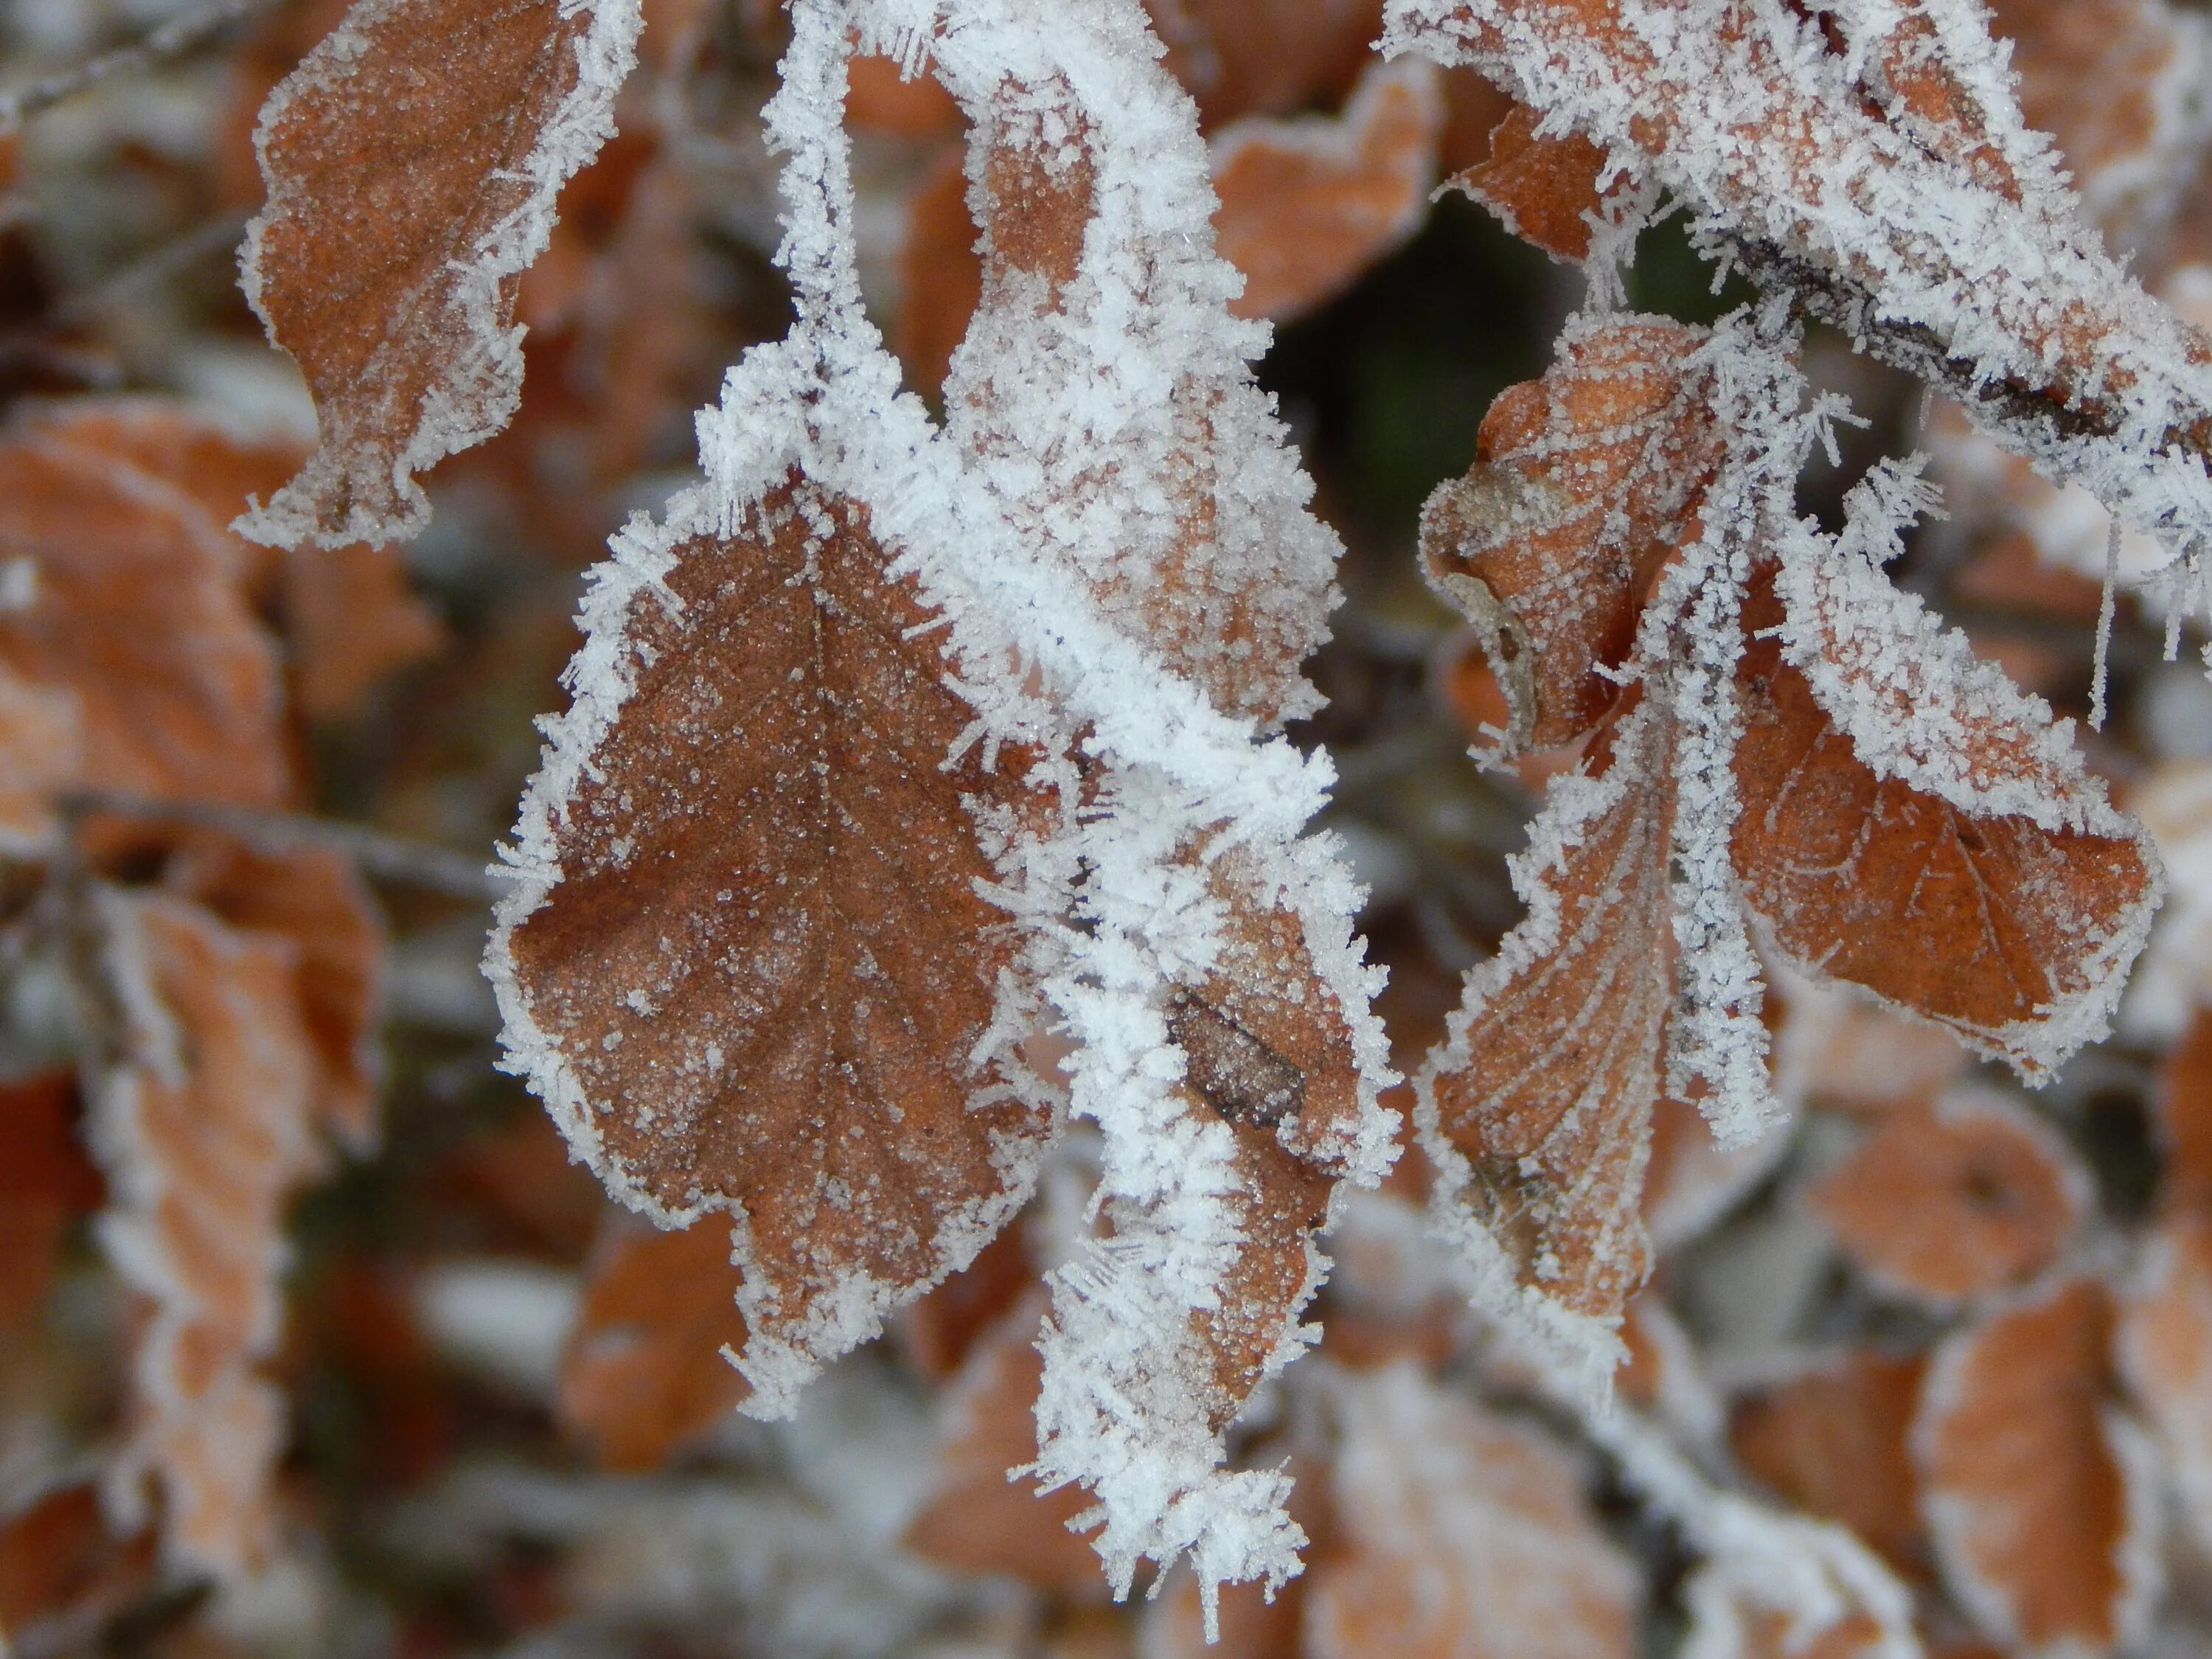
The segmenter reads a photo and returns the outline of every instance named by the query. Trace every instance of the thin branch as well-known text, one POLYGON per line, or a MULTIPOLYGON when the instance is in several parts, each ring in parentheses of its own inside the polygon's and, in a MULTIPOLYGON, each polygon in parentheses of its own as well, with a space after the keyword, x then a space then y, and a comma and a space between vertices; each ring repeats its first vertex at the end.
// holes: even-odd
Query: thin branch
POLYGON ((58 799, 62 811, 75 818, 98 814, 204 829, 232 836, 265 853, 279 854, 306 847, 344 854, 371 876, 462 898, 493 902, 509 892, 509 878, 495 867, 451 849, 390 835, 361 825, 289 813, 211 803, 160 799, 114 791, 88 789, 70 792, 58 799))
POLYGON ((0 137, 12 136, 32 116, 120 74, 142 70, 187 54, 219 39, 234 26, 280 0, 214 0, 211 3, 167 21, 139 40, 101 54, 20 88, 0 94, 0 137))

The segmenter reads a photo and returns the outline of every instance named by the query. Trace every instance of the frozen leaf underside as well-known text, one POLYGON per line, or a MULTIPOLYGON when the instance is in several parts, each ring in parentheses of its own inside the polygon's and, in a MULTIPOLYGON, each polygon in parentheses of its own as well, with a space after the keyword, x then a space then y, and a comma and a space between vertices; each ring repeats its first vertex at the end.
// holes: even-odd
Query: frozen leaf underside
POLYGON ((945 682, 944 648, 908 586, 890 578, 864 512, 803 482, 776 489, 726 536, 697 536, 671 549, 669 567, 635 599, 624 644, 635 662, 626 701, 548 828, 562 880, 509 935, 514 1003, 556 1067, 551 1102, 571 1141, 617 1190, 668 1224, 724 1209, 737 1219, 750 1341, 740 1361, 759 1395, 787 1395, 788 1371, 824 1360, 873 1331, 880 1315, 970 1257, 1024 1188, 1029 1160, 1049 1120, 975 1061, 1019 940, 978 885, 993 877, 964 797, 977 796, 1018 811, 1029 805, 1018 756, 957 743, 975 716, 945 682))
POLYGON ((1697 233, 1765 287, 1862 337, 1879 354, 1956 394, 1986 428, 2056 477, 2078 480, 2179 551, 2212 544, 2212 342, 2148 298, 2079 222, 2048 143, 2023 124, 1981 11, 1958 0, 1933 0, 1888 8, 1846 4, 1814 17, 1771 0, 1393 0, 1387 43, 1487 73, 1562 132, 1571 131, 1654 179, 1697 211, 1697 233))
POLYGON ((243 262, 243 287, 273 339, 300 363, 317 405, 319 447, 295 479, 240 522, 246 533, 273 544, 381 543, 420 533, 429 508, 414 474, 500 430, 518 407, 523 363, 514 312, 518 276, 546 246, 556 191, 612 131, 611 101, 631 63, 640 21, 635 0, 361 0, 269 99, 256 139, 269 201, 249 229, 243 262))

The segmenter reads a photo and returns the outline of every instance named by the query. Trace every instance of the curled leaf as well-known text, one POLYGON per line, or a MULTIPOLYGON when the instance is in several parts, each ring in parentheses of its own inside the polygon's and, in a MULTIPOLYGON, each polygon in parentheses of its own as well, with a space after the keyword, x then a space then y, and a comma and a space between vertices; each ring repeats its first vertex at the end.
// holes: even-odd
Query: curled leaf
POLYGON ((612 98, 632 64, 640 19, 636 0, 358 0, 338 26, 270 96, 256 137, 269 201, 247 230, 241 285, 272 338, 300 362, 317 404, 319 445, 296 477, 239 521, 244 533, 275 545, 378 544, 420 533, 429 508, 414 474, 498 432, 518 407, 523 363, 513 318, 517 276, 545 247, 559 187, 592 155, 611 130, 612 98))

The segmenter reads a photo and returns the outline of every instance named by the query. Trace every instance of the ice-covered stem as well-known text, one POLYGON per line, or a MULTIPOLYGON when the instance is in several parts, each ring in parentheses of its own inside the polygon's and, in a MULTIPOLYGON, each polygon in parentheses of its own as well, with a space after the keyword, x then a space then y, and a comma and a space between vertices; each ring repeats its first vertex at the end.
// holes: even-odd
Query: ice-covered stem
POLYGON ((1953 392, 1984 428, 2057 478, 2077 481, 2177 553, 2212 547, 2212 342, 2145 295, 2081 222, 2048 143, 2021 123, 2001 54, 1974 0, 1858 0, 1814 18, 1780 0, 1392 0, 1385 46, 1480 69, 1544 115, 1548 128, 1581 132, 1620 163, 1646 171, 1692 210, 1698 243, 1808 313, 1845 328, 1875 354, 1953 392))

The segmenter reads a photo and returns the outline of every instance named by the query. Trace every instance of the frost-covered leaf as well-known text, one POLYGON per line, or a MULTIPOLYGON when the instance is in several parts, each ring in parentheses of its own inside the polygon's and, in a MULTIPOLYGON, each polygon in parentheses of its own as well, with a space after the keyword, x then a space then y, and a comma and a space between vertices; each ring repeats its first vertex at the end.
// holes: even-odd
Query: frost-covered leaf
POLYGON ((1811 1184, 1806 1197, 1856 1264, 1883 1289, 1940 1310, 2028 1280, 2054 1263, 2094 1200, 2087 1172, 2056 1133, 1994 1091, 1960 1089, 1927 1108, 1907 1104, 1889 1112, 1846 1159, 1811 1184))
POLYGON ((744 1348, 747 1328, 735 1304, 739 1283, 726 1228, 709 1216, 683 1231, 662 1231, 627 1221, 610 1225, 593 1252, 575 1325, 562 1358, 557 1411, 563 1427, 590 1443, 602 1465, 618 1470, 647 1471, 661 1466, 674 1449, 710 1431, 743 1401, 749 1389, 728 1356, 744 1348))
POLYGON ((1559 342, 1559 360, 1541 380, 1511 386, 1493 403, 1479 431, 1477 460, 1465 478, 1438 487, 1422 514, 1421 554, 1428 580, 1474 623, 1512 709, 1504 750, 1564 744, 1589 729, 1619 694, 1618 682, 1606 676, 1626 664, 1654 576, 1692 527, 1704 492, 1721 459, 1721 441, 1707 404, 1711 382, 1692 359, 1704 335, 1662 318, 1588 316, 1571 322, 1559 342))
POLYGON ((1572 1462, 1534 1429, 1498 1419, 1402 1363, 1366 1376, 1344 1376, 1330 1388, 1340 1437, 1332 1471, 1340 1537, 1308 1586, 1303 1651, 1315 1659, 1363 1659, 1382 1654, 1480 1659, 1621 1659, 1634 1652, 1638 1587, 1627 1561, 1596 1525, 1572 1462))
POLYGON ((2168 1488, 2177 1499, 2181 1520, 2202 1547, 2212 1546, 2212 1217, 2191 1208, 2168 1214, 2152 1235, 2132 1281, 2124 1287, 2115 1346, 2118 1367, 2155 1440, 2168 1488))
POLYGON ((1437 1171, 1431 1202, 1439 1225, 1472 1256, 1493 1305, 1512 1311, 1559 1357, 1607 1372, 1620 1352, 1613 1330, 1650 1265, 1640 1204, 1654 1109, 1662 1090, 1661 1039, 1673 990, 1668 880, 1674 803, 1668 728, 1657 701, 1644 699, 1608 731, 1596 774, 1557 779, 1513 874, 1530 911, 1490 960, 1469 971, 1463 1002, 1416 1083, 1421 1143, 1437 1171))
POLYGON ((2106 1288, 2093 1277, 2062 1276, 1993 1312, 1943 1343, 1929 1366, 1911 1442, 1922 1482, 1923 1512, 1947 1585, 1987 1634, 2036 1659, 2109 1653, 2142 1633, 2159 1589, 2156 1471, 2148 1442, 2110 1397, 2108 1351, 2114 1315, 2106 1288))
POLYGON ((2101 792, 2014 694, 1943 685, 1941 654, 1905 667, 1899 629, 1784 606, 1763 580, 1745 611, 1752 640, 1736 673, 1746 727, 1734 762, 1744 809, 1734 829, 1734 854, 1747 896, 1789 957, 1826 975, 1850 981, 1948 1026, 1975 1047, 2036 1078, 2102 1030, 2159 896, 2158 868, 2145 841, 2105 804, 2101 792), (1815 674, 1841 674, 1852 726, 1839 730, 1811 678, 1791 661, 1811 659, 1815 674), (1850 674, 1863 627, 1869 628, 1866 660, 1894 678, 1850 674), (1782 625, 1798 631, 1791 647, 1771 634, 1782 625))
POLYGON ((1511 233, 1559 258, 1578 262, 1589 255, 1594 237, 1593 218, 1602 211, 1604 198, 1598 186, 1605 168, 1605 155, 1578 132, 1561 137, 1540 136, 1538 114, 1517 102, 1491 134, 1488 154, 1482 161, 1452 176, 1447 182, 1491 210, 1511 233))
POLYGON ((1747 1471, 1772 1492, 1808 1513, 1839 1522, 1895 1567, 1912 1569, 1921 1529, 1915 1474, 1907 1446, 1924 1366, 1918 1357, 1861 1349, 1838 1354, 1784 1378, 1761 1383, 1735 1401, 1728 1425, 1730 1447, 1747 1471))
POLYGON ((1545 118, 1548 131, 1578 132, 1616 161, 1629 161, 1693 210, 1699 243, 1729 258, 1771 294, 1844 326, 1880 354, 1960 396, 1980 424, 2055 477, 2078 480, 2175 550, 2212 538, 2212 342, 2146 295, 2080 222, 2048 143, 2024 125, 1980 8, 1952 0, 1809 10, 1752 0, 1392 0, 1385 45, 1478 68, 1545 118))
POLYGON ((556 192, 611 132, 612 98, 632 64, 639 21, 636 0, 361 0, 269 98, 256 138, 269 201, 247 231, 242 285, 273 339, 299 362, 316 400, 319 448, 291 483, 240 521, 246 533, 272 544, 380 543, 419 533, 428 510, 414 474, 500 430, 519 404, 522 363, 513 315, 517 276, 546 246, 556 192))
POLYGON ((252 1572, 268 1559, 277 1536, 271 1484, 286 1434, 283 1400, 263 1373, 280 1340, 285 1216, 292 1198, 321 1161, 315 1127, 316 1053, 300 1005, 297 952, 278 937, 228 927, 199 906, 170 896, 105 890, 99 898, 108 988, 118 1020, 116 1054, 92 1091, 90 1136, 110 1185, 100 1235, 120 1275, 146 1306, 132 1342, 129 1437, 110 1477, 115 1498, 126 1517, 148 1514, 149 1486, 158 1488, 164 1549, 173 1561, 231 1579, 252 1572))
POLYGON ((67 407, 47 411, 0 436, 0 567, 8 570, 11 602, 0 608, 0 665, 59 740, 71 728, 80 755, 68 782, 159 798, 221 800, 264 807, 283 804, 292 791, 276 642, 252 610, 245 551, 191 493, 116 452, 107 410, 87 404, 82 439, 67 407))
POLYGON ((1213 220, 1219 252, 1245 275, 1247 287, 1231 307, 1237 316, 1289 319, 1329 300, 1411 234, 1425 217, 1444 112, 1439 75, 1429 64, 1370 64, 1342 112, 1334 118, 1246 118, 1215 132, 1210 144, 1213 184, 1222 203, 1213 220))
POLYGON ((163 872, 164 885, 203 904, 227 924, 286 939, 297 953, 296 979, 301 1017, 317 1056, 316 1110, 325 1127, 355 1150, 367 1147, 375 1138, 377 1094, 384 1075, 376 1030, 382 1011, 385 935, 381 918, 351 862, 337 852, 311 847, 294 847, 276 854, 222 838, 196 836, 173 853, 163 872))
POLYGON ((956 689, 944 641, 859 506, 810 483, 781 483, 728 526, 628 542, 592 602, 594 637, 570 678, 578 698, 525 816, 523 850, 537 884, 509 906, 494 956, 513 1050, 574 1146, 623 1199, 669 1226, 726 1210, 737 1223, 752 1409, 781 1410, 811 1368, 875 1332, 882 1314, 969 1260, 1019 1200, 1049 1114, 1010 1087, 1002 984, 1017 979, 1021 938, 980 886, 994 879, 972 801, 1017 817, 1041 811, 1018 753, 969 739, 975 713, 956 689))
POLYGON ((1030 1480, 1009 1478, 1036 1456, 1035 1407, 1043 1365, 1035 1343, 1048 1298, 1036 1291, 1022 1297, 983 1334, 939 1401, 945 1427, 930 1496, 903 1534, 908 1547, 943 1568, 963 1573, 1003 1575, 1081 1599, 1103 1590, 1097 1556, 1081 1535, 1066 1524, 1091 1506, 1088 1496, 1075 1487, 1040 1494, 1030 1480))

